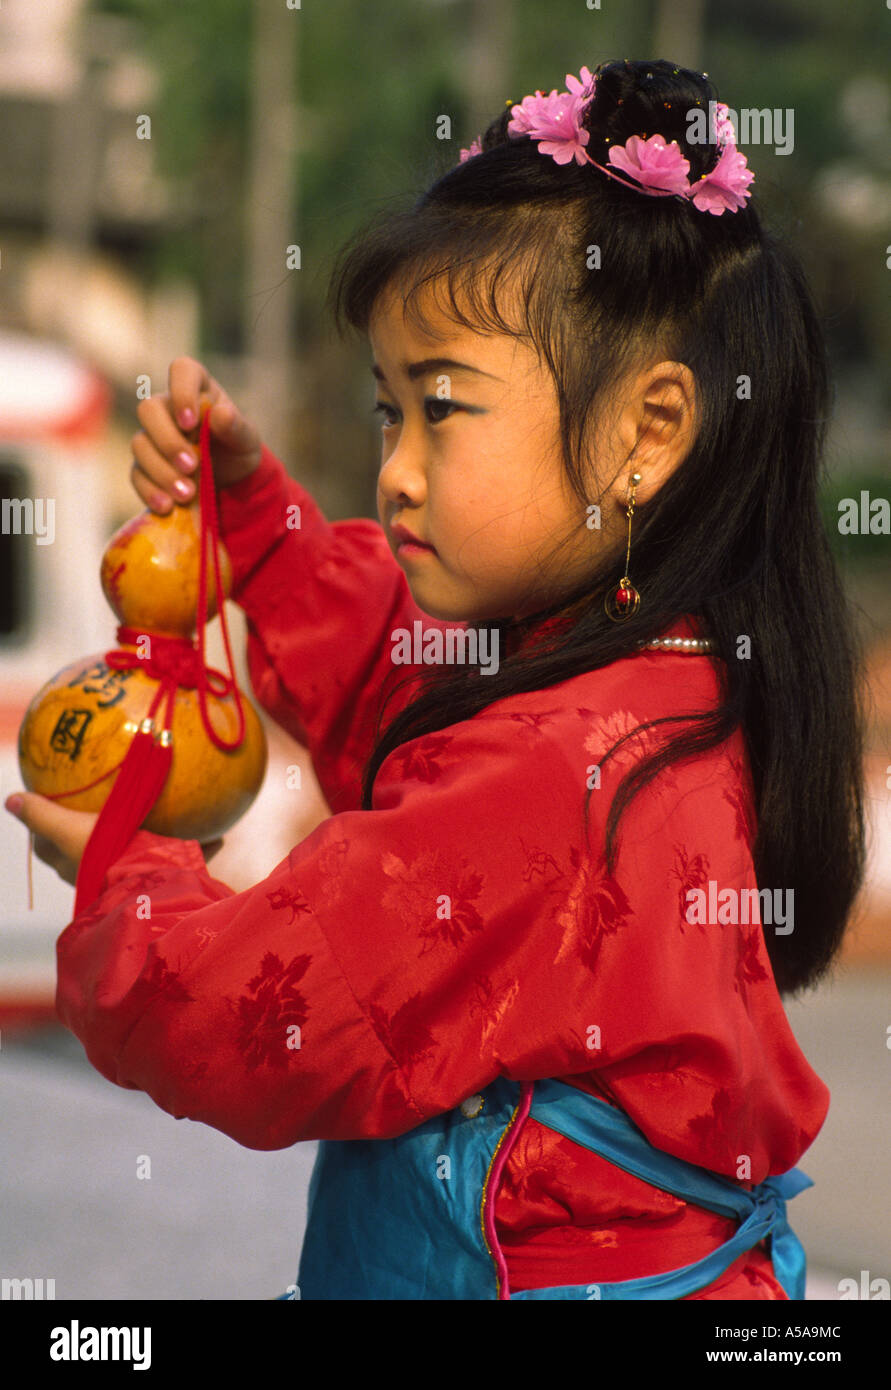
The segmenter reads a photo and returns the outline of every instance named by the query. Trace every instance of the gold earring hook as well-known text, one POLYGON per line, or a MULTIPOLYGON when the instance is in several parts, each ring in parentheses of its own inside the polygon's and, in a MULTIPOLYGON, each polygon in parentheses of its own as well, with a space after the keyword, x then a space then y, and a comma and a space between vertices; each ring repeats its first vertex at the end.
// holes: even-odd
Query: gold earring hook
POLYGON ((624 572, 616 589, 607 593, 604 602, 605 611, 612 621, 622 622, 628 619, 638 610, 640 603, 640 594, 631 582, 628 572, 630 566, 631 522, 635 507, 635 491, 641 480, 641 475, 635 471, 630 482, 630 496, 626 506, 626 515, 628 523, 628 531, 624 572))

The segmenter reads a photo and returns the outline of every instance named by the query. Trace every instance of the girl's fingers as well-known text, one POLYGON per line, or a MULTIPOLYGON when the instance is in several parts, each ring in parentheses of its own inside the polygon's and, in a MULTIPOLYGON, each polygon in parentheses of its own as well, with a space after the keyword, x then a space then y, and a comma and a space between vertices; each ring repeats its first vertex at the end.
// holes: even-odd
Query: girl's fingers
POLYGON ((51 799, 37 793, 24 792, 14 794, 13 805, 18 806, 17 811, 7 807, 35 836, 35 853, 58 871, 60 864, 71 860, 78 863, 98 817, 98 813, 88 813, 63 807, 51 799))
POLYGON ((54 843, 45 837, 34 833, 33 846, 34 853, 38 859, 56 872, 61 874, 66 865, 64 857, 54 843))
POLYGON ((134 463, 131 468, 131 481, 138 495, 149 509, 161 515, 168 513, 174 505, 169 495, 159 490, 154 483, 141 469, 138 464, 134 463))
POLYGON ((199 422, 199 397, 204 391, 214 403, 222 396, 221 387, 209 374, 203 364, 187 356, 182 356, 173 360, 169 369, 169 385, 170 413, 184 431, 193 430, 199 422))
MULTIPOLYGON (((192 358, 184 356, 174 359, 169 368, 169 392, 170 414, 179 426, 186 431, 194 429, 199 423, 199 401, 202 394, 211 400, 210 431, 226 451, 233 456, 236 475, 253 467, 259 460, 262 444, 258 431, 248 422, 222 387, 201 363, 192 358)), ((161 450, 171 456, 163 441, 158 440, 161 450)))
POLYGON ((212 405, 210 416, 210 427, 212 435, 218 440, 224 448, 238 460, 247 459, 254 454, 260 455, 261 439, 256 429, 244 417, 225 393, 221 393, 219 400, 212 405))
POLYGON ((167 396, 149 398, 140 402, 137 408, 137 415, 151 451, 143 449, 144 456, 138 459, 145 472, 164 488, 181 472, 195 471, 183 466, 183 457, 189 458, 196 468, 200 457, 198 447, 187 439, 179 430, 171 417, 172 404, 167 396))
MULTIPOLYGON (((218 388, 210 410, 210 431, 217 446, 215 459, 238 466, 259 459, 262 443, 258 432, 242 415, 225 392, 218 388)), ((187 473, 194 471, 181 461, 183 456, 194 461, 195 467, 200 461, 200 450, 198 444, 187 439, 176 426, 171 414, 176 408, 173 397, 165 395, 142 400, 136 409, 139 420, 161 458, 172 462, 187 473)), ((150 476, 154 476, 150 461, 147 470, 150 476)), ((163 479, 160 475, 156 480, 163 485, 163 479)))
POLYGON ((171 392, 141 401, 136 412, 143 429, 130 439, 134 460, 130 478, 138 495, 149 509, 165 515, 176 502, 189 503, 197 496, 193 475, 200 464, 200 448, 196 440, 187 439, 186 433, 196 433, 201 398, 210 401, 209 429, 213 439, 213 473, 217 486, 226 487, 250 475, 261 461, 262 441, 256 429, 242 416, 231 400, 200 363, 188 357, 175 358, 169 370, 171 392))
POLYGON ((188 502, 195 497, 195 485, 172 463, 168 461, 145 432, 132 437, 131 446, 135 460, 131 473, 131 478, 138 494, 151 510, 161 513, 169 511, 175 502, 188 502))

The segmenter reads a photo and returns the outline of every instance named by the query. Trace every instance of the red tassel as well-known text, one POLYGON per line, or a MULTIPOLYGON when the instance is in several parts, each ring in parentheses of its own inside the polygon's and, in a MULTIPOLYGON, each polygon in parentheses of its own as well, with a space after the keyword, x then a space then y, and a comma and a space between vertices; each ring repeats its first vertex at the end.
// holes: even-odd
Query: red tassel
POLYGON ((99 896, 104 878, 110 865, 119 857, 159 797, 172 762, 172 745, 156 742, 152 732, 140 729, 134 736, 127 754, 121 765, 109 796, 101 810, 81 859, 76 882, 75 917, 99 896))

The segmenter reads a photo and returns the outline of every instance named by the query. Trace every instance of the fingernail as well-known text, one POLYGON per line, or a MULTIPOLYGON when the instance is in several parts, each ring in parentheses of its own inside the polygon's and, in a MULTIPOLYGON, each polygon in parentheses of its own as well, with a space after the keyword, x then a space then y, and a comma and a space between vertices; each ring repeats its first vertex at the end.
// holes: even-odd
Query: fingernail
POLYGON ((183 499, 189 499, 194 493, 194 485, 185 479, 177 479, 172 485, 172 489, 177 496, 183 499))
POLYGON ((191 472, 197 467, 198 461, 193 455, 184 450, 175 456, 175 461, 182 471, 191 472))
POLYGON ((197 418, 194 412, 191 408, 185 408, 179 412, 179 422, 183 428, 190 429, 195 425, 197 418))
POLYGON ((24 795, 15 793, 6 798, 4 805, 6 809, 16 816, 19 816, 24 806, 24 795))

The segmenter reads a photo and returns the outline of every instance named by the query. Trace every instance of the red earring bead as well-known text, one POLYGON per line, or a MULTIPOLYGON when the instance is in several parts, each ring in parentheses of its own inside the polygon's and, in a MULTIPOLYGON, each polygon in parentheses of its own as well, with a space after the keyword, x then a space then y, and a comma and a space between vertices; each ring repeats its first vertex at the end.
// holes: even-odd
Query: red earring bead
POLYGON ((614 621, 623 621, 632 616, 638 610, 640 603, 640 595, 636 588, 624 579, 614 591, 608 594, 605 601, 605 610, 608 616, 614 621))

